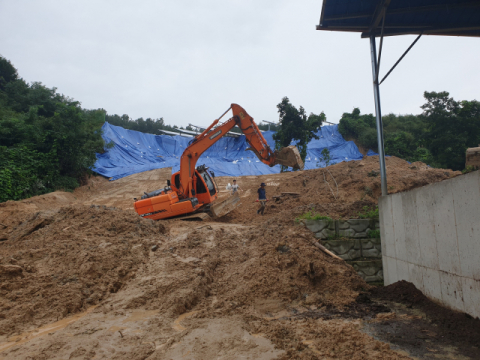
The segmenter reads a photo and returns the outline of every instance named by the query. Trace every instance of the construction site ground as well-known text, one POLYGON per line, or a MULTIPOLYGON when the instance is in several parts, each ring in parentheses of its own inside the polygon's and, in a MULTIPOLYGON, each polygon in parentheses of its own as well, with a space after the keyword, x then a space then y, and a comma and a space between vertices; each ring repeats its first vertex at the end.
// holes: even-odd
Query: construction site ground
MULTIPOLYGON (((308 230, 295 224, 295 217, 309 211, 333 218, 355 218, 367 207, 374 207, 380 194, 378 157, 369 157, 362 160, 337 164, 324 169, 239 178, 241 206, 222 218, 199 221, 166 220, 157 222, 140 218, 133 210, 133 198, 165 186, 172 169, 155 170, 112 181, 93 175, 86 184, 72 193, 56 192, 16 202, 0 203, 0 359, 368 359, 480 359, 480 321, 432 303, 410 284, 402 282, 385 287, 373 287, 365 283, 349 265, 324 253, 312 245, 315 240, 308 230), (257 215, 256 192, 261 182, 266 182, 269 201, 264 216, 257 215), (281 195, 292 191, 301 195, 281 195)), ((434 169, 420 163, 410 164, 393 156, 386 160, 389 192, 402 191, 461 175, 450 170, 434 169)), ((225 186, 234 179, 224 177, 215 179, 221 191, 219 200, 231 196, 225 186)))

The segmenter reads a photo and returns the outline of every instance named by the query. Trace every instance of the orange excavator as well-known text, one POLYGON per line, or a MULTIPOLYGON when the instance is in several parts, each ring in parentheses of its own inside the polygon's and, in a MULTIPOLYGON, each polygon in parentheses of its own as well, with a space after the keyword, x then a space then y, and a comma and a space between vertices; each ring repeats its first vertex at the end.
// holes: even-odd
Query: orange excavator
POLYGON ((247 150, 253 151, 261 162, 271 167, 277 164, 288 166, 303 170, 304 165, 297 148, 293 146, 289 146, 278 151, 272 151, 252 117, 240 106, 232 103, 230 108, 226 111, 206 129, 200 134, 193 138, 189 145, 182 154, 180 162, 180 171, 173 174, 171 180, 167 182, 167 187, 143 195, 140 200, 136 200, 134 204, 135 211, 142 217, 155 220, 189 214, 201 211, 208 211, 210 206, 218 197, 218 189, 215 182, 214 177, 205 165, 196 167, 196 163, 202 154, 236 125, 240 128, 250 146, 247 150), (218 124, 228 110, 232 110, 233 116, 225 122, 218 124))

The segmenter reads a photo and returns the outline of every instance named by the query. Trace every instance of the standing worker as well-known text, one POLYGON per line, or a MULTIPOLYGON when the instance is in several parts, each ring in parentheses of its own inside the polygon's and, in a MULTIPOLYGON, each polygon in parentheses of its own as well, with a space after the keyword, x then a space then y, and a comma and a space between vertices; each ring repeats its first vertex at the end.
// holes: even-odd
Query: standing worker
POLYGON ((233 185, 231 186, 232 192, 231 194, 234 195, 235 195, 235 194, 238 190, 242 190, 242 191, 244 190, 240 188, 238 184, 237 186, 236 179, 233 180, 233 185))
POLYGON ((266 185, 265 183, 261 183, 261 187, 257 190, 258 196, 258 200, 256 200, 260 202, 260 207, 257 211, 257 215, 258 214, 264 215, 264 212, 267 200, 265 187, 266 185))

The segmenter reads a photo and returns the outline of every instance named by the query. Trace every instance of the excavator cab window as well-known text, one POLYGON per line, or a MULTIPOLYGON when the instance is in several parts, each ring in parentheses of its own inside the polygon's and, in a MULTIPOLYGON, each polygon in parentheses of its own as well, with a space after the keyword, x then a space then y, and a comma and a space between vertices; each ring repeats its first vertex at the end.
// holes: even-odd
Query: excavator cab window
POLYGON ((209 192, 211 196, 215 195, 216 191, 215 187, 211 178, 207 171, 204 171, 206 172, 201 173, 204 180, 207 185, 209 192))
POLYGON ((197 175, 196 190, 197 194, 202 194, 207 193, 207 187, 206 189, 205 184, 201 179, 201 175, 199 179, 197 175))

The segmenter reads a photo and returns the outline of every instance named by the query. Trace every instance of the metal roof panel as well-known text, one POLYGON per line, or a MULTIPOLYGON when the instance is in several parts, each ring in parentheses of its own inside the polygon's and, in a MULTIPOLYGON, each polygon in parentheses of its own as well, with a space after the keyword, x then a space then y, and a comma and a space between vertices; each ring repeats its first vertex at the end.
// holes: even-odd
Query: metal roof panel
POLYGON ((380 37, 381 23, 378 16, 383 6, 387 4, 384 29, 384 36, 411 34, 448 35, 459 36, 480 36, 480 0, 405 0, 401 1, 379 0, 324 0, 320 22, 316 29, 321 30, 361 32, 363 37, 370 36, 366 34, 371 32, 380 37))

